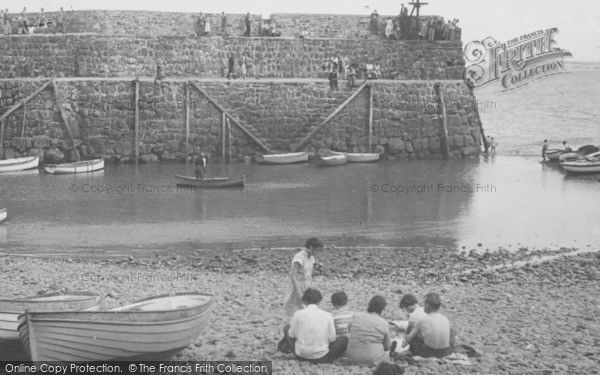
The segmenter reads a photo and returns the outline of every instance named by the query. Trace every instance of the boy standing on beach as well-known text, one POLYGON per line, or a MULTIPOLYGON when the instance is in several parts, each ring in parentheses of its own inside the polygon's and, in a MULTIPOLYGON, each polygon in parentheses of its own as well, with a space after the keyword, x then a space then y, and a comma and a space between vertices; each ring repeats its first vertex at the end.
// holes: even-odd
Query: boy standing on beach
POLYGON ((331 314, 334 319, 334 323, 337 337, 344 336, 348 336, 349 332, 348 326, 351 320, 355 313, 351 311, 346 308, 348 297, 344 291, 333 293, 331 297, 331 302, 334 308, 331 314))

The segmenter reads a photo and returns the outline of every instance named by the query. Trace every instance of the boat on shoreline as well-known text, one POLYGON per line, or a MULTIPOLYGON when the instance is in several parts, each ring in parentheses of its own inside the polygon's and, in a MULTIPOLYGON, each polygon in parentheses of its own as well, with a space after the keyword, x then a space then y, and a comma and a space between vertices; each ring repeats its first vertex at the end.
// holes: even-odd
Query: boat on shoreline
POLYGON ((263 155, 257 160, 264 164, 288 164, 299 163, 308 161, 308 153, 304 152, 295 152, 297 153, 274 154, 269 154, 263 155))
POLYGON ((32 156, 30 157, 14 158, 10 159, 0 160, 0 172, 6 172, 26 170, 30 169, 37 168, 39 164, 39 156, 32 156))
POLYGON ((56 164, 50 164, 45 166, 44 168, 47 173, 54 174, 68 174, 77 173, 92 172, 104 169, 104 159, 94 159, 83 161, 70 163, 56 164))
POLYGON ((182 186, 196 187, 203 188, 222 188, 239 187, 243 187, 245 183, 245 176, 241 176, 240 178, 216 177, 210 178, 197 178, 179 175, 175 175, 176 179, 178 180, 177 185, 182 186))
POLYGON ((52 311, 73 310, 98 309, 98 295, 94 293, 80 292, 72 292, 68 293, 51 293, 27 298, 5 299, 0 299, 0 342, 7 341, 19 341, 18 326, 18 316, 22 314, 27 310, 32 311, 52 311))
POLYGON ((336 166, 343 165, 348 163, 348 158, 345 154, 341 154, 339 155, 319 156, 315 157, 315 162, 317 165, 324 166, 336 166))
POLYGON ((0 223, 4 221, 7 217, 7 212, 6 208, 0 208, 0 223))
POLYGON ((545 157, 550 161, 558 160, 563 153, 568 152, 568 151, 561 149, 549 149, 545 151, 545 157))
POLYGON ((346 155, 348 159, 348 162, 353 163, 358 163, 375 162, 379 161, 380 157, 381 156, 377 153, 346 153, 331 151, 331 154, 336 155, 346 155))
POLYGON ((600 173, 600 152, 596 152, 586 156, 582 159, 571 161, 565 161, 561 163, 564 170, 571 173, 600 173))
POLYGON ((147 298, 132 304, 105 311, 93 311, 27 312, 19 316, 19 332, 22 345, 32 361, 86 362, 116 360, 160 360, 169 358, 194 342, 205 328, 215 302, 211 295, 196 293, 178 293, 147 298))

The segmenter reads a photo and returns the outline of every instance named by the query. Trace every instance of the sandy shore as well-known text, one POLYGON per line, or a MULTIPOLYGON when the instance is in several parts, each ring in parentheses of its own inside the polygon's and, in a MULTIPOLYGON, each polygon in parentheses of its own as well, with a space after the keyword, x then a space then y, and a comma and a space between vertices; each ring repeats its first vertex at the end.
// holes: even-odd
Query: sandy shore
MULTIPOLYGON (((439 292, 444 302, 443 310, 459 333, 458 341, 475 347, 483 353, 471 366, 441 364, 435 361, 408 366, 406 374, 455 374, 470 373, 493 374, 598 374, 600 366, 600 257, 598 251, 566 257, 559 256, 572 250, 566 249, 552 252, 519 250, 493 253, 461 253, 439 248, 390 250, 376 249, 360 250, 333 248, 318 256, 319 267, 315 270, 315 285, 324 292, 323 308, 330 309, 329 297, 334 291, 345 290, 349 296, 349 307, 357 311, 365 310, 370 297, 378 293, 387 297, 388 305, 383 317, 397 319, 403 316, 397 306, 402 293, 412 292, 421 299, 426 292, 439 292), (541 262, 540 255, 559 255, 553 260, 541 262)), ((317 365, 299 362, 274 350, 285 321, 281 303, 288 288, 288 273, 292 252, 264 249, 259 251, 224 252, 220 251, 150 257, 145 259, 51 259, 29 258, 0 254, 0 282, 3 297, 22 297, 49 291, 81 290, 98 292, 102 297, 101 308, 115 307, 149 296, 163 293, 194 290, 214 294, 217 302, 209 327, 195 343, 177 356, 176 360, 273 360, 274 374, 370 374, 370 369, 358 366, 346 366, 340 363, 317 365)), ((22 355, 17 349, 4 346, 0 351, 1 359, 12 359, 22 355)))

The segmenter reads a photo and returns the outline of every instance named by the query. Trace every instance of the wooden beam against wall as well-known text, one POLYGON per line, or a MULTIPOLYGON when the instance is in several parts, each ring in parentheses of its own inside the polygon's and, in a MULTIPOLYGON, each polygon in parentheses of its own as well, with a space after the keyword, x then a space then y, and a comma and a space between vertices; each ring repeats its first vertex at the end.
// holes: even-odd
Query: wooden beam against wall
POLYGON ((66 128, 69 136, 71 140, 71 144, 74 149, 75 145, 73 136, 72 131, 67 119, 65 111, 59 92, 56 82, 53 79, 52 84, 56 100, 61 116, 61 117, 66 128))
POLYGON ((43 84, 31 94, 23 100, 15 104, 10 108, 2 115, 0 117, 0 121, 2 121, 6 118, 13 112, 26 102, 32 99, 36 96, 42 91, 49 85, 54 82, 50 80, 51 81, 48 81, 43 84))
POLYGON ((372 152, 372 144, 373 124, 373 87, 370 83, 369 86, 369 116, 368 120, 369 132, 369 152, 372 152))
POLYGON ((483 145, 486 153, 489 151, 490 146, 487 141, 484 130, 480 115, 478 108, 478 104, 474 93, 474 89, 473 88, 469 88, 469 92, 476 117, 476 120, 479 127, 483 145))
POLYGON ((235 118, 232 117, 230 113, 218 103, 196 83, 192 82, 193 86, 202 94, 214 105, 222 112, 226 114, 230 121, 231 121, 247 135, 256 143, 267 152, 270 152, 270 149, 259 139, 253 134, 244 126, 238 122, 235 118))
POLYGON ((189 147, 190 129, 189 109, 190 105, 190 98, 189 91, 188 82, 184 82, 185 102, 185 126, 186 138, 185 151, 185 155, 186 165, 189 161, 189 155, 188 151, 189 147))
POLYGON ((140 85, 139 79, 135 79, 135 93, 134 116, 134 131, 135 153, 135 164, 138 165, 139 161, 139 83, 140 85))
POLYGON ((439 82, 434 85, 437 89, 438 98, 438 102, 441 107, 442 123, 441 136, 442 140, 441 149, 444 160, 449 160, 449 146, 447 126, 447 119, 445 103, 444 96, 443 85, 439 82))
POLYGON ((0 159, 2 159, 4 152, 4 148, 3 144, 4 140, 4 130, 5 126, 4 119, 3 119, 1 120, 0 121, 0 159))
POLYGON ((232 136, 231 127, 229 122, 227 122, 227 126, 228 142, 228 161, 231 162, 232 158, 232 140, 233 140, 232 136))
POLYGON ((351 101, 369 84, 366 80, 351 96, 347 99, 319 124, 306 136, 297 144, 293 147, 292 151, 296 151, 300 149, 307 141, 325 125, 338 113, 351 101))

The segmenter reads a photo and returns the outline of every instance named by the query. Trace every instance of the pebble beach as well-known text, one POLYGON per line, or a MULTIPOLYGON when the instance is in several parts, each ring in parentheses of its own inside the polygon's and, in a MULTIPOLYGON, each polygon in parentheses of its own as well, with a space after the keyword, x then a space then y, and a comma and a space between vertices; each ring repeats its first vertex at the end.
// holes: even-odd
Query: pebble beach
MULTIPOLYGON (((575 249, 546 250, 502 249, 492 252, 459 252, 443 248, 359 249, 330 247, 318 255, 313 284, 325 294, 320 308, 331 310, 330 295, 343 289, 349 296, 348 308, 357 311, 365 310, 369 299, 376 294, 384 295, 389 303, 382 315, 388 320, 404 318, 397 304, 404 293, 413 293, 421 300, 427 292, 439 292, 443 302, 441 312, 448 316, 452 325, 458 332, 457 344, 467 344, 477 349, 481 356, 470 358, 472 365, 457 365, 431 360, 409 364, 403 361, 396 362, 406 369, 405 374, 599 374, 600 370, 600 254, 592 248, 574 255, 575 249)), ((198 340, 176 356, 174 360, 272 360, 274 374, 371 374, 373 368, 345 365, 342 360, 329 364, 315 365, 298 361, 274 350, 286 320, 282 305, 288 286, 289 263, 295 251, 264 248, 260 250, 184 252, 140 258, 79 258, 57 259, 19 256, 0 253, 0 279, 3 297, 24 297, 52 291, 93 291, 101 295, 101 308, 106 309, 130 303, 149 296, 173 292, 196 291, 213 294, 216 302, 209 325, 198 340)), ((0 360, 23 359, 18 346, 0 346, 0 360)))

